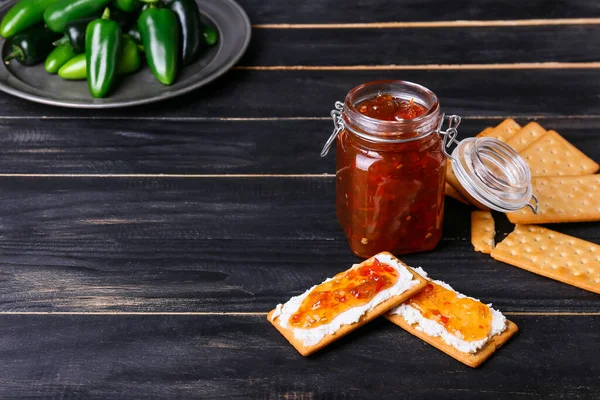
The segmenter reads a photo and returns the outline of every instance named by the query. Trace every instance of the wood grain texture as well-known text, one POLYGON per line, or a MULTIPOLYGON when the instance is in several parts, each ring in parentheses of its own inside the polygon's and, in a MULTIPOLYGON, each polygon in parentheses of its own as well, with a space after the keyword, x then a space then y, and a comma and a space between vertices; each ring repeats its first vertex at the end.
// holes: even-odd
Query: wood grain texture
POLYGON ((321 66, 447 64, 476 64, 554 62, 586 62, 597 61, 600 50, 600 43, 595 39, 600 33, 600 25, 589 25, 514 27, 437 28, 397 29, 255 29, 250 49, 239 64, 243 66, 284 66, 288 65, 321 66))
MULTIPOLYGON (((0 310, 5 311, 240 311, 264 312, 357 261, 350 251, 336 219, 334 207, 335 186, 333 178, 191 179, 1 178, 0 186, 0 310)), ((449 199, 446 206, 444 239, 435 251, 401 256, 410 266, 421 266, 435 278, 446 280, 458 290, 496 305, 504 311, 599 311, 597 296, 503 264, 473 251, 470 241, 470 208, 449 199)), ((597 224, 562 224, 557 230, 594 242, 600 241, 597 224)), ((498 234, 508 233, 510 228, 499 223, 498 234)))
MULTIPOLYGON (((14 119, 0 120, 0 174, 167 174, 335 174, 335 147, 327 157, 321 158, 319 153, 332 128, 331 120, 183 121, 142 121, 124 120, 117 123, 110 120, 96 120, 62 119, 54 120, 32 119, 24 120, 14 119), (86 130, 81 132, 83 124, 86 130)), ((550 118, 536 119, 543 126, 557 131, 594 160, 600 161, 600 147, 595 136, 600 130, 600 117, 587 119, 550 118)), ((465 119, 459 127, 459 138, 473 136, 489 125, 496 126, 499 119, 465 119)), ((526 124, 528 119, 516 119, 520 124, 526 124)))
MULTIPOLYGON (((252 44, 242 64, 256 66, 394 64, 427 64, 418 70, 292 71, 233 70, 208 86, 177 99, 143 107, 92 112, 41 106, 0 93, 0 376, 0 398, 289 398, 469 398, 591 398, 600 391, 598 341, 600 304, 597 295, 514 268, 473 251, 469 239, 469 208, 448 199, 443 242, 433 252, 403 256, 403 260, 506 312, 520 326, 520 333, 477 371, 473 371, 384 320, 376 320, 316 356, 304 359, 266 322, 264 312, 358 260, 350 253, 334 213, 334 156, 318 158, 320 147, 331 131, 329 111, 353 86, 377 79, 404 79, 421 83, 439 94, 444 112, 468 117, 461 126, 461 137, 471 136, 507 116, 550 116, 539 120, 545 128, 555 129, 597 161, 600 157, 597 135, 600 127, 600 82, 597 69, 515 69, 437 70, 426 65, 545 62, 597 62, 599 28, 600 4, 586 0, 551 2, 404 0, 357 1, 350 5, 330 0, 301 1, 239 0, 254 24, 317 24, 441 21, 447 27, 346 29, 255 29, 252 44), (490 26, 466 27, 453 20, 520 20, 523 26, 490 26), (254 174, 242 177, 163 177, 159 174, 254 174), (168 315, 174 313, 259 313, 255 315, 168 315), (577 22, 527 20, 549 18, 587 18, 577 22), (115 177, 110 174, 154 174, 146 177, 115 177), (57 177, 50 174, 91 174, 87 177, 57 177), (407 54, 401 45, 423 47, 407 54), (308 177, 282 177, 286 174, 313 174, 308 177), (8 173, 34 175, 9 177, 8 173)), ((562 225, 551 229, 599 243, 598 223, 562 225)), ((495 214, 498 242, 512 229, 504 216, 495 214)))
POLYGON ((301 357, 262 316, 239 317, 71 316, 0 316, 0 397, 7 398, 18 394, 23 397, 63 398, 102 397, 129 399, 144 397, 221 399, 242 398, 331 398, 426 399, 437 398, 485 399, 558 398, 589 399, 600 390, 600 383, 597 359, 597 333, 600 328, 600 317, 513 317, 521 331, 477 371, 463 365, 385 320, 379 319, 359 329, 323 351, 308 358, 301 357))
POLYGON ((406 0, 398 1, 390 0, 358 1, 349 6, 343 6, 333 0, 319 0, 308 2, 299 0, 277 1, 251 0, 237 0, 243 6, 254 24, 275 23, 318 23, 343 22, 425 21, 480 20, 550 18, 584 18, 600 16, 600 6, 592 1, 582 0, 551 2, 536 0, 518 4, 511 0, 483 0, 476 2, 461 0, 451 2, 435 0, 406 0))
MULTIPOLYGON (((598 69, 568 69, 524 70, 441 71, 256 71, 238 70, 230 71, 217 81, 201 89, 175 99, 156 104, 126 109, 89 111, 44 106, 16 99, 6 94, 0 94, 0 117, 34 116, 39 117, 111 117, 120 119, 133 117, 174 119, 179 118, 264 117, 327 117, 335 102, 343 99, 350 89, 365 82, 383 79, 403 79, 419 83, 433 90, 439 96, 444 112, 466 116, 571 115, 597 115, 600 108, 598 69)), ((164 125, 165 131, 170 131, 169 123, 164 125)))

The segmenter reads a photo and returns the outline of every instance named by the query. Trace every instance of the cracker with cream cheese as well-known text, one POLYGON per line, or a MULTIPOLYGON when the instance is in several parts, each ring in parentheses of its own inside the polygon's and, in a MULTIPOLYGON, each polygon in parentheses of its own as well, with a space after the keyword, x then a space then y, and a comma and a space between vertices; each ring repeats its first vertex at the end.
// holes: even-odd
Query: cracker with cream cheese
MULTIPOLYGON (((489 331, 483 338, 475 340, 466 340, 467 338, 461 336, 460 332, 449 331, 447 327, 452 325, 454 316, 444 316, 444 309, 430 310, 435 318, 426 318, 419 309, 412 306, 410 300, 386 314, 385 318, 466 365, 474 368, 480 365, 511 337, 518 331, 517 325, 506 319, 502 313, 494 309, 489 305, 482 304, 479 300, 463 295, 444 282, 432 280, 427 277, 427 273, 420 268, 414 270, 431 282, 445 289, 454 293, 457 300, 470 299, 470 304, 476 304, 480 307, 487 307, 491 319, 489 331)), ((468 319, 466 327, 472 327, 473 321, 468 319)), ((480 324, 477 328, 484 328, 480 324)))
POLYGON ((327 280, 320 284, 309 289, 301 295, 293 297, 284 304, 280 304, 268 314, 267 318, 275 327, 304 357, 317 351, 404 302, 426 286, 428 282, 387 251, 376 255, 327 280), (379 283, 382 275, 391 282, 386 274, 379 275, 369 273, 374 265, 378 268, 386 268, 387 273, 394 273, 398 276, 395 282, 378 291, 373 290, 372 283, 379 283), (327 295, 323 303, 331 307, 321 308, 319 294, 327 295), (347 287, 336 286, 337 282, 348 283, 347 287), (367 300, 366 302, 349 306, 354 302, 367 300), (347 277, 357 275, 361 275, 356 279, 347 277), (315 310, 314 316, 310 310, 315 310))

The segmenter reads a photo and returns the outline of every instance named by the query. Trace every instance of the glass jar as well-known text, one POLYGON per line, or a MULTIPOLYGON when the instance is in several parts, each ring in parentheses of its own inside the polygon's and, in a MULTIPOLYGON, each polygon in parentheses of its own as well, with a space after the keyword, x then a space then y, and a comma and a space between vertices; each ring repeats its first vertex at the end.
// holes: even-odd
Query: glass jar
POLYGON ((356 255, 366 258, 383 251, 399 254, 431 250, 437 245, 442 236, 447 158, 453 159, 452 168, 465 189, 484 204, 499 211, 513 211, 528 205, 537 213, 537 207, 527 203, 532 196, 529 168, 522 158, 510 147, 494 138, 468 139, 460 143, 455 139, 460 118, 456 116, 443 117, 437 95, 421 85, 403 81, 377 81, 361 85, 349 91, 344 103, 336 103, 336 110, 332 111, 335 128, 321 155, 325 156, 336 137, 336 213, 351 248, 356 255), (411 103, 415 102, 426 110, 423 114, 411 119, 377 119, 361 113, 364 102, 383 94, 411 103), (451 156, 446 150, 454 143, 459 144, 451 156), (445 132, 440 129, 447 118, 450 126, 445 132))
POLYGON ((446 159, 442 151, 442 138, 435 133, 441 117, 439 104, 435 94, 422 86, 406 82, 391 81, 369 83, 356 87, 347 94, 341 116, 344 128, 338 136, 336 152, 336 209, 338 218, 353 252, 359 256, 366 258, 383 251, 399 254, 433 249, 441 239, 444 204, 444 194, 446 159), (375 119, 357 111, 356 104, 382 93, 390 94, 407 101, 414 101, 427 109, 426 113, 414 119, 391 121, 375 119))

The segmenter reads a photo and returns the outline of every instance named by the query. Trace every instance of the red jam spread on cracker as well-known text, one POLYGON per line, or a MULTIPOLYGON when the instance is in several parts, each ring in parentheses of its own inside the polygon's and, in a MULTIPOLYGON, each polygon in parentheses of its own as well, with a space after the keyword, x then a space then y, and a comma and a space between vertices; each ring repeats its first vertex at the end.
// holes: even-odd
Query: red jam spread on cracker
MULTIPOLYGON (((432 249, 439 242, 442 233, 443 203, 446 161, 439 136, 430 134, 420 139, 399 143, 366 143, 355 135, 343 130, 338 139, 336 161, 336 205, 337 215, 354 253, 366 258, 383 251, 401 254, 432 249)), ((383 94, 358 102, 355 109, 364 115, 384 121, 409 121, 428 112, 427 108, 413 100, 400 99, 388 94, 383 94)), ((407 128, 406 139, 418 134, 407 128)))
POLYGON ((394 97, 390 94, 380 94, 379 96, 364 100, 356 105, 356 109, 362 114, 375 119, 387 121, 408 120, 416 118, 424 114, 429 110, 422 105, 417 103, 412 99, 409 101, 400 98, 394 97))
POLYGON ((398 281, 398 273, 396 269, 374 258, 372 262, 363 265, 358 268, 349 270, 336 275, 330 280, 315 287, 302 302, 297 312, 291 316, 289 321, 290 325, 296 328, 307 329, 314 328, 328 323, 338 315, 354 307, 366 304, 382 291, 393 286, 398 281))
POLYGON ((424 289, 408 301, 408 304, 419 311, 423 317, 437 322, 443 325, 447 331, 460 337, 467 341, 472 341, 484 339, 489 335, 491 328, 492 316, 488 307, 480 302, 470 298, 459 298, 456 292, 447 289, 435 283, 431 282, 424 289))

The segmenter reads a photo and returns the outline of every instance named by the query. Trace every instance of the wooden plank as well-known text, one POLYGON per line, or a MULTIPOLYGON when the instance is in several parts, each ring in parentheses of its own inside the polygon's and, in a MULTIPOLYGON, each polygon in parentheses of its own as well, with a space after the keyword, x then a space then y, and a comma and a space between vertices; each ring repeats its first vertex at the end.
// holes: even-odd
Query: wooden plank
POLYGON ((446 64, 474 64, 554 62, 582 62, 595 61, 594 55, 600 51, 600 44, 594 39, 600 35, 600 25, 578 25, 564 26, 447 28, 431 29, 308 29, 257 29, 247 55, 239 64, 245 66, 324 66, 446 64))
MULTIPOLYGON (((179 98, 156 104, 126 109, 90 111, 58 108, 31 103, 0 93, 0 118, 24 116, 32 117, 110 117, 119 119, 135 117, 150 119, 245 117, 327 117, 335 101, 342 100, 349 90, 360 83, 383 79, 402 79, 420 83, 428 87, 438 95, 446 113, 456 113, 466 116, 547 115, 597 115, 600 108, 600 82, 597 69, 579 69, 559 70, 550 69, 546 70, 418 71, 253 71, 235 70, 228 73, 221 79, 206 87, 179 98)), ((168 123, 164 130, 170 131, 168 123)))
POLYGON ((169 397, 215 399, 232 398, 333 398, 422 399, 458 397, 462 399, 533 398, 592 398, 599 390, 597 333, 600 328, 600 317, 571 316, 567 317, 511 316, 522 331, 478 370, 466 367, 385 320, 377 319, 312 357, 303 358, 260 316, 238 317, 210 316, 0 316, 0 358, 0 397, 89 398, 112 398, 169 397))
MULTIPOLYGON (((335 147, 325 159, 318 156, 332 128, 331 120, 182 121, 145 121, 123 120, 117 124, 101 120, 85 121, 85 133, 81 133, 82 120, 0 119, 0 176, 7 174, 316 174, 335 174, 335 147)), ((595 136, 600 130, 600 117, 588 119, 541 118, 537 121, 548 129, 556 130, 595 160, 600 160, 600 149, 595 136)), ((486 127, 498 125, 499 119, 465 119, 460 127, 459 137, 473 136, 486 127)), ((517 119, 524 126, 528 119, 517 119)))
POLYGON ((245 174, 334 173, 334 157, 320 158, 319 154, 331 128, 331 122, 326 120, 290 121, 143 121, 125 120, 118 123, 104 120, 85 121, 85 133, 81 132, 82 120, 0 120, 0 173, 80 173, 103 174, 107 173, 194 174, 245 174))
MULTIPOLYGON (((1 178, 0 188, 0 311, 152 311, 266 312, 272 307, 358 261, 351 253, 336 220, 334 206, 335 180, 318 178, 137 179, 61 178, 1 178)), ((444 239, 435 251, 401 256, 409 265, 420 266, 437 278, 446 280, 459 290, 493 304, 505 311, 552 312, 558 311, 599 312, 597 295, 556 282, 501 263, 474 251, 470 243, 469 208, 452 201, 447 201, 444 239)), ((557 230, 596 242, 600 241, 600 231, 594 223, 557 226, 557 230)))
POLYGON ((576 0, 567 2, 551 3, 541 0, 533 0, 515 7, 514 1, 506 0, 495 1, 487 0, 475 2, 463 0, 449 2, 437 0, 405 0, 400 3, 390 0, 380 0, 360 2, 347 7, 331 0, 319 0, 308 2, 297 0, 289 0, 284 2, 256 0, 237 0, 243 6, 254 24, 277 23, 318 23, 343 22, 423 21, 482 20, 549 18, 587 18, 600 16, 600 6, 594 2, 583 0, 576 0))

